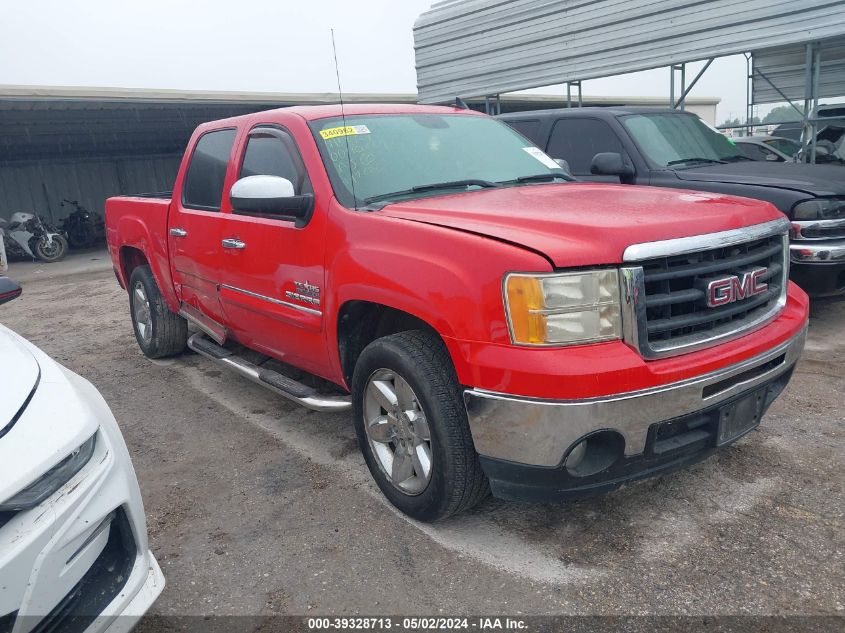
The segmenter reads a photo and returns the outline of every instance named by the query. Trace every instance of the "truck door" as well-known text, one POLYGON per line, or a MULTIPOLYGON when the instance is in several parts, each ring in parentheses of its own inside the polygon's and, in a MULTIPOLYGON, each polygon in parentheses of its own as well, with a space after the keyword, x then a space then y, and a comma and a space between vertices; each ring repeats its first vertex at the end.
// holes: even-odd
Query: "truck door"
POLYGON ((168 221, 168 242, 173 278, 177 294, 185 311, 196 320, 201 321, 215 331, 221 331, 222 311, 218 296, 217 283, 220 256, 221 208, 224 184, 236 134, 235 127, 207 132, 198 139, 188 163, 181 187, 181 195, 175 195, 168 221))
MULTIPOLYGON (((324 256, 325 210, 320 206, 326 202, 317 196, 313 215, 303 227, 290 218, 235 212, 224 213, 220 281, 220 296, 227 328, 232 336, 245 345, 296 365, 313 373, 326 375, 328 362, 323 335, 322 295, 324 283, 324 256)), ((311 182, 293 137, 287 130, 275 125, 261 124, 249 131, 241 147, 238 174, 233 180, 253 175, 274 175, 290 180, 297 195, 314 193, 311 182)))

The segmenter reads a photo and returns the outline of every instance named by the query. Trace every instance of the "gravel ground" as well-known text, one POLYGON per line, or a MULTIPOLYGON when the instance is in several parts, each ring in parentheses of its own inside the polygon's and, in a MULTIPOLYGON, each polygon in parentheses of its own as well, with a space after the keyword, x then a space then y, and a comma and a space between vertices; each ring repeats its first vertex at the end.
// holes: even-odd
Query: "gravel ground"
POLYGON ((434 526, 418 524, 397 513, 381 498, 359 454, 349 416, 308 412, 191 354, 163 362, 145 360, 133 339, 126 298, 102 257, 95 257, 68 276, 38 273, 31 265, 13 264, 10 274, 24 280, 25 295, 0 309, 1 320, 99 388, 117 416, 131 452, 146 505, 151 546, 166 575, 168 585, 150 613, 161 615, 463 614, 718 615, 845 615, 845 430, 845 337, 845 300, 827 300, 814 303, 807 349, 790 386, 766 416, 760 429, 710 459, 681 472, 643 482, 602 497, 564 505, 518 504, 491 499, 464 515, 434 526))

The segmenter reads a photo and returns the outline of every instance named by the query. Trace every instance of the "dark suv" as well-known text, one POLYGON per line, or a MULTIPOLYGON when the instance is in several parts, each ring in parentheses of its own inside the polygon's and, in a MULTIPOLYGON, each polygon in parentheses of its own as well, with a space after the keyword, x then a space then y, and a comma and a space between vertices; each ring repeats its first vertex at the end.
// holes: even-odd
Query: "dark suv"
POLYGON ((791 249, 792 278, 814 296, 845 293, 845 170, 840 166, 753 161, 744 156, 730 140, 692 113, 677 110, 646 108, 576 108, 504 114, 499 117, 531 140, 553 158, 566 160, 573 175, 582 180, 681 188, 738 195, 770 202, 789 217, 793 226, 791 249))

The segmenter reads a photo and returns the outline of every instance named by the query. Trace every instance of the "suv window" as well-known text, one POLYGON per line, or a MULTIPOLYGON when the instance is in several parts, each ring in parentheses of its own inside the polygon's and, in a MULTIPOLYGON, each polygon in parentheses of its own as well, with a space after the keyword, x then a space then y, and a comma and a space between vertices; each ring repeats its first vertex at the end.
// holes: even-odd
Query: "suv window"
POLYGON ((291 182, 297 195, 313 193, 301 158, 290 135, 283 131, 274 129, 271 133, 253 132, 248 141, 241 168, 239 178, 257 175, 271 175, 285 178, 291 182))
POLYGON ((556 159, 564 159, 568 162, 573 175, 590 175, 590 166, 595 155, 604 152, 615 152, 625 155, 623 147, 616 134, 606 122, 598 119, 579 118, 561 119, 555 122, 548 144, 547 154, 556 159))
POLYGON ((505 122, 524 136, 533 142, 539 144, 540 140, 539 138, 540 120, 536 119, 529 120, 505 120, 505 122))
POLYGON ((220 210, 222 196, 225 177, 232 146, 236 135, 236 129, 226 129, 206 133, 198 140, 190 161, 183 186, 182 201, 185 207, 214 211, 220 210))

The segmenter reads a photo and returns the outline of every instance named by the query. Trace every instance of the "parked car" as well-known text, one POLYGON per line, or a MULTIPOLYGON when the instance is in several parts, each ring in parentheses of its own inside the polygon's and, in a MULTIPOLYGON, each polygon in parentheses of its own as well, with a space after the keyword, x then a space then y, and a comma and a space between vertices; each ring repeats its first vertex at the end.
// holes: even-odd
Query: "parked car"
MULTIPOLYGON (((116 422, 105 401, 90 383, 52 360, 44 352, 0 324, 0 532, 0 630, 4 633, 38 631, 85 632, 128 631, 159 595, 166 582, 149 547, 141 496, 127 449, 116 422)), ((5 277, 0 277, 0 304, 19 296, 21 288, 5 277)))
POLYGON ((792 221, 793 241, 791 246, 792 278, 813 296, 845 293, 845 179, 840 166, 799 164, 749 160, 731 141, 691 113, 677 110, 633 108, 577 108, 506 114, 499 117, 522 133, 555 159, 566 159, 575 177, 588 181, 609 182, 689 189, 749 197, 772 203, 792 221))
POLYGON ((107 238, 117 279, 128 292, 135 338, 151 359, 181 353, 186 347, 295 402, 319 411, 352 411, 359 444, 374 479, 392 504, 416 519, 436 520, 473 506, 489 492, 508 499, 565 499, 612 490, 629 481, 688 465, 750 431, 786 385, 803 346, 808 312, 807 296, 787 279, 789 223, 770 204, 722 195, 573 182, 551 158, 501 122, 468 110, 429 106, 355 105, 287 108, 202 124, 192 135, 170 197, 116 197, 106 201, 107 238), (331 391, 292 378, 278 360, 330 382, 331 391))
POLYGON ((731 139, 743 155, 752 160, 779 162, 797 162, 802 149, 801 143, 790 139, 764 135, 747 136, 731 139))
MULTIPOLYGON (((845 117, 845 104, 826 104, 818 106, 814 114, 821 120, 817 124, 817 151, 816 162, 821 163, 831 162, 839 164, 845 164, 845 117)), ((800 144, 804 125, 800 122, 787 122, 779 125, 773 130, 773 135, 792 140, 800 144)))

